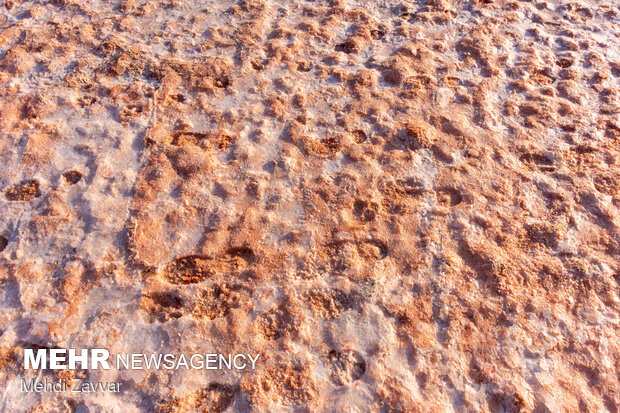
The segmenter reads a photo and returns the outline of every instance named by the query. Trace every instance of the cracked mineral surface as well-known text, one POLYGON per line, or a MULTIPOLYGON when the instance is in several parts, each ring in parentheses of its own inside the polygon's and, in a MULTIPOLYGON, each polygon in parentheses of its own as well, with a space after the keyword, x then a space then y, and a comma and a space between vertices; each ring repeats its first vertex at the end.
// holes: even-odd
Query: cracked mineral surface
POLYGON ((620 273, 620 4, 616 1, 406 0, 402 1, 320 0, 111 0, 0 0, 0 412, 617 412, 620 401, 619 279, 620 273), (24 348, 106 348, 112 353, 261 353, 255 370, 41 370, 38 378, 124 382, 121 393, 20 392, 24 348))

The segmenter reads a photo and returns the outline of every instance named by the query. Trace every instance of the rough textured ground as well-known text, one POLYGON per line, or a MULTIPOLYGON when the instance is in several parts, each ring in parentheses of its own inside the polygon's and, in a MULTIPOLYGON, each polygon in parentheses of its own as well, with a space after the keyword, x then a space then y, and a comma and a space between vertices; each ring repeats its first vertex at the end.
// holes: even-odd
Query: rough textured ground
POLYGON ((4 411, 217 412, 617 412, 620 401, 619 294, 620 122, 620 9, 617 1, 350 1, 219 0, 37 1, 6 0, 0 12, 0 404, 4 411), (89 380, 123 380, 125 391, 119 395, 20 394, 22 347, 103 347, 115 352, 261 352, 259 368, 252 372, 88 371, 89 380))

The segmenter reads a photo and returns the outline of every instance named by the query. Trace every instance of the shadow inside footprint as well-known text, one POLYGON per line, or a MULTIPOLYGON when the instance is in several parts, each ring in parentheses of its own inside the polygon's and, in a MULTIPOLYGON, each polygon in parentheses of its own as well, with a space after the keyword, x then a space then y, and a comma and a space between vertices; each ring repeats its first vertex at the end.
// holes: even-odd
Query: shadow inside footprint
POLYGON ((40 188, 40 184, 36 179, 29 180, 23 181, 8 188, 5 192, 5 197, 10 201, 29 201, 40 196, 41 196, 40 188))
POLYGON ((193 284, 198 283, 212 276, 214 273, 209 265, 211 261, 209 258, 197 255, 190 255, 188 256, 180 257, 170 263, 164 271, 164 278, 169 282, 173 284, 193 284))
POLYGON ((340 386, 356 381, 364 375, 366 368, 366 363, 364 357, 358 352, 354 350, 331 350, 327 356, 327 361, 330 371, 330 377, 334 383, 340 386))

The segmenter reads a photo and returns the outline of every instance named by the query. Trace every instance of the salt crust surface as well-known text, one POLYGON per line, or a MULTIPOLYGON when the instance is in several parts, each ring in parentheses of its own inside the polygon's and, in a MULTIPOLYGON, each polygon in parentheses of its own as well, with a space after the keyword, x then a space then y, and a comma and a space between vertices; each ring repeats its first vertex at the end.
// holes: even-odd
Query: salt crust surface
POLYGON ((280 1, 87 1, 2 1, 0 15, 0 346, 0 404, 4 412, 186 412, 504 412, 617 411, 620 402, 618 312, 620 174, 618 163, 619 141, 620 12, 617 1, 280 1), (123 381, 123 392, 86 394, 20 393, 22 348, 108 348, 112 353, 161 352, 261 353, 256 371, 132 371, 44 372, 39 378, 123 381))

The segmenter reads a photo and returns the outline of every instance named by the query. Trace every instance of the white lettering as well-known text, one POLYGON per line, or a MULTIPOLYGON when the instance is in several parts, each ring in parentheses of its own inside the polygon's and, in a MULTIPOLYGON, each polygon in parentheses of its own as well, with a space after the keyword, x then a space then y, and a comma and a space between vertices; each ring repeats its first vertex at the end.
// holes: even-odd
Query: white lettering
POLYGON ((200 354, 195 354, 191 356, 190 360, 190 364, 193 369, 202 369, 204 366, 204 357, 200 354), (200 358, 201 360, 198 366, 194 364, 194 359, 196 358, 200 358))
POLYGON ((143 363, 142 357, 144 357, 144 354, 132 354, 132 361, 131 365, 132 365, 131 369, 133 370, 137 370, 142 369, 142 365, 141 367, 142 361, 143 363))
POLYGON ((100 364, 103 369, 107 370, 111 369, 107 361, 109 357, 109 352, 104 349, 92 349, 91 351, 92 355, 91 360, 91 369, 97 369, 100 364))
POLYGON ((256 369, 255 368, 255 364, 256 362, 260 356, 260 354, 256 354, 256 356, 253 360, 252 355, 248 354, 248 357, 252 365, 252 370, 256 369))
POLYGON ((217 366, 211 366, 210 367, 211 363, 216 363, 217 361, 217 354, 206 354, 206 369, 217 369, 217 366))
POLYGON ((175 365, 174 364, 174 355, 169 353, 164 356, 164 368, 169 370, 174 369, 175 365))
POLYGON ((68 367, 64 364, 66 357, 60 355, 66 354, 66 349, 49 349, 49 359, 50 363, 49 368, 54 370, 65 369, 68 367))
POLYGON ((76 384, 73 386, 72 391, 73 392, 81 392, 80 388, 82 383, 83 379, 76 378, 73 380, 76 380, 76 384))
POLYGON ((219 363, 219 368, 222 369, 222 364, 226 365, 229 370, 231 369, 231 354, 228 354, 228 359, 222 354, 220 354, 219 357, 220 362, 219 363))
POLYGON ((118 354, 117 357, 116 369, 120 369, 120 365, 122 364, 123 365, 125 369, 129 369, 129 361, 130 355, 128 354, 125 355, 126 359, 125 357, 124 359, 122 354, 118 354))
POLYGON ((241 365, 237 365, 237 359, 241 357, 242 358, 245 360, 246 356, 243 354, 238 354, 234 356, 233 363, 235 368, 240 370, 245 369, 247 364, 245 363, 244 363, 240 366, 241 365))
POLYGON ((151 354, 150 358, 145 355, 145 361, 146 367, 147 369, 151 369, 151 365, 155 365, 154 366, 155 369, 159 369, 159 367, 161 362, 162 354, 161 355, 160 353, 158 358, 156 358, 155 354, 151 354))
POLYGON ((34 349, 24 349, 24 369, 28 370, 29 369, 40 369, 38 368, 46 369, 46 349, 41 349, 37 350, 36 359, 34 356, 34 349))
POLYGON ((30 384, 26 384, 26 379, 22 378, 21 381, 21 391, 24 392, 30 392, 34 390, 35 383, 35 379, 30 379, 30 384))
POLYGON ((189 366, 187 362, 186 358, 184 354, 181 354, 177 363, 177 369, 179 369, 182 364, 186 369, 189 369, 189 366))
POLYGON ((76 349, 69 349, 69 355, 68 353, 69 363, 69 369, 77 369, 76 364, 78 362, 80 363, 81 369, 88 369, 88 349, 81 349, 81 355, 76 355, 76 349))

